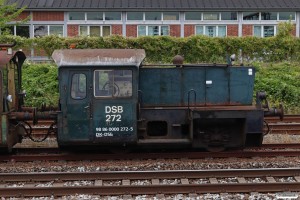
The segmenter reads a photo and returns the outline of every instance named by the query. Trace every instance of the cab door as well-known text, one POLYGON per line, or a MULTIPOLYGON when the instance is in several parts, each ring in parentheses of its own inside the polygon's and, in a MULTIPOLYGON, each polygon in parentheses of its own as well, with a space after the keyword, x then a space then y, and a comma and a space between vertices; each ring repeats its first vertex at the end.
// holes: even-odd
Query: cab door
POLYGON ((75 142, 78 143, 90 140, 90 136, 91 112, 91 75, 90 70, 74 70, 62 69, 60 75, 60 101, 62 113, 61 119, 62 127, 62 133, 58 133, 58 139, 60 143, 63 142, 71 143, 75 142))
POLYGON ((110 69, 96 69, 93 73, 94 82, 93 87, 94 91, 93 98, 93 120, 92 133, 94 136, 94 142, 99 144, 108 145, 125 145, 134 143, 137 141, 136 126, 136 121, 137 117, 136 113, 137 99, 137 84, 133 81, 137 79, 133 76, 137 73, 135 68, 130 69, 119 67, 114 67, 110 69))

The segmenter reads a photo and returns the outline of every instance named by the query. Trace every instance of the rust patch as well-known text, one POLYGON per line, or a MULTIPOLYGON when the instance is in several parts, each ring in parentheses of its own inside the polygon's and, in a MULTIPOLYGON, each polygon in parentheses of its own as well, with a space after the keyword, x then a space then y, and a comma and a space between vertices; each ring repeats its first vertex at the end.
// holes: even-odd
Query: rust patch
POLYGON ((128 65, 139 66, 145 57, 145 51, 142 49, 63 49, 59 50, 55 50, 52 55, 52 57, 58 66, 84 66, 89 65, 89 66, 93 65, 93 66, 97 65, 99 66, 104 65, 108 66, 119 65, 123 65, 121 66, 128 65))

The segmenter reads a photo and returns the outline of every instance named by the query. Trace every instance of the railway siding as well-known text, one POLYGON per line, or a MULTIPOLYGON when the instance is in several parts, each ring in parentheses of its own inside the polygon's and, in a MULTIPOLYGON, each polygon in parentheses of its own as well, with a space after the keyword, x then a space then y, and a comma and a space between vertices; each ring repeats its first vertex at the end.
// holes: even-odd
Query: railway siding
MULTIPOLYGON (((288 168, 286 169, 270 169, 216 170, 193 170, 149 171, 122 171, 90 173, 35 173, 13 174, 4 173, 0 175, 2 183, 0 186, 0 192, 3 197, 15 197, 60 196, 74 194, 74 193, 81 194, 116 195, 136 195, 145 194, 149 195, 162 194, 185 194, 222 193, 245 192, 245 193, 254 192, 272 192, 299 191, 300 187, 299 176, 300 168, 288 168)), ((298 195, 296 192, 292 195, 298 195)))

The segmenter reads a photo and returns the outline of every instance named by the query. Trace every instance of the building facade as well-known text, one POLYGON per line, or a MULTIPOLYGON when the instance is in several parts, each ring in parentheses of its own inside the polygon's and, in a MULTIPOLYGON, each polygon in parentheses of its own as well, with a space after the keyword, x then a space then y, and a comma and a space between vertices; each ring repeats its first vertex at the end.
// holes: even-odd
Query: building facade
POLYGON ((300 0, 286 0, 282 1, 266 0, 224 0, 113 0, 16 0, 12 0, 8 3, 16 3, 19 8, 26 6, 26 11, 19 17, 23 19, 30 15, 30 20, 25 24, 11 27, 11 34, 27 37, 40 37, 53 34, 59 35, 64 37, 85 36, 98 36, 121 35, 125 37, 133 37, 162 35, 166 35, 176 37, 186 37, 194 35, 206 35, 211 37, 244 36, 270 37, 275 35, 278 31, 278 23, 287 21, 291 21, 294 25, 294 29, 293 34, 298 37, 300 32, 300 0))

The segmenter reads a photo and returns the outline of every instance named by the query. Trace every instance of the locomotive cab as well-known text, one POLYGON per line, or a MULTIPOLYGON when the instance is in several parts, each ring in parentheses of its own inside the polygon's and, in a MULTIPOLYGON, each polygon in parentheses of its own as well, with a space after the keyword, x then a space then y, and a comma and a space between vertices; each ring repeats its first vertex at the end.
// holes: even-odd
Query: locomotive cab
POLYGON ((94 145, 98 147, 121 147, 137 143, 136 125, 137 111, 137 102, 138 90, 137 86, 138 74, 138 68, 145 56, 144 50, 131 50, 121 51, 117 49, 100 49, 94 50, 69 49, 65 50, 55 50, 52 56, 59 68, 60 111, 58 115, 58 142, 59 146, 89 146, 94 145))

